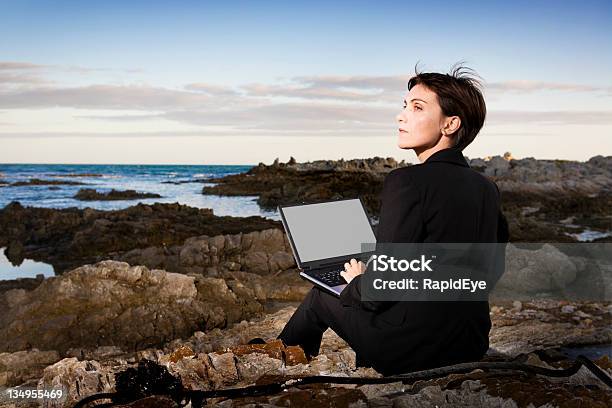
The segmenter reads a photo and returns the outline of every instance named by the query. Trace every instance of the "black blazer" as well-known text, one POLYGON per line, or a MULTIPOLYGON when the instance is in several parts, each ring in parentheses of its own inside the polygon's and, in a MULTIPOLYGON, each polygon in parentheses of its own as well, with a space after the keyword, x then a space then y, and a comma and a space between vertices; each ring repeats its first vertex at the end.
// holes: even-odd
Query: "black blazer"
MULTIPOLYGON (((423 163, 393 170, 385 178, 381 196, 381 207, 379 223, 376 230, 377 242, 401 243, 422 242, 461 243, 491 243, 508 241, 508 226, 500 207, 500 193, 495 183, 470 167, 460 150, 453 148, 447 148, 434 153, 423 163)), ((489 347, 488 336, 491 325, 488 302, 360 302, 360 275, 341 292, 340 301, 346 307, 359 308, 369 313, 370 324, 378 328, 371 331, 373 345, 358 357, 384 374, 388 374, 411 371, 480 359, 489 347)))

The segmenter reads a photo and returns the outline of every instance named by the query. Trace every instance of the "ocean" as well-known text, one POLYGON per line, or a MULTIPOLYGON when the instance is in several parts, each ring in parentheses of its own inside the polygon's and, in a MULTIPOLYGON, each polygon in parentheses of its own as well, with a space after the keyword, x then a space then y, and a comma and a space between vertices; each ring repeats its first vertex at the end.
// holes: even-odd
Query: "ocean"
POLYGON ((264 211, 256 203, 256 196, 229 197, 205 195, 201 194, 202 188, 215 183, 205 181, 227 175, 246 172, 254 166, 248 165, 78 165, 56 164, 0 164, 0 183, 4 183, 0 190, 0 209, 13 201, 18 201, 25 206, 53 208, 66 208, 71 207, 84 208, 89 207, 101 210, 112 210, 125 208, 140 203, 172 203, 176 202, 199 208, 211 208, 215 215, 244 217, 256 215, 276 220, 281 219, 276 211, 264 211), (111 201, 81 201, 73 198, 80 188, 89 188, 104 192, 112 189, 123 190, 132 190, 159 194, 163 198, 111 201), (27 181, 34 178, 46 180, 64 180, 82 182, 86 185, 45 185, 11 186, 5 185, 20 181, 27 181), (88 174, 93 176, 75 177, 75 174, 81 175, 88 174), (193 182, 197 180, 204 182, 193 182))

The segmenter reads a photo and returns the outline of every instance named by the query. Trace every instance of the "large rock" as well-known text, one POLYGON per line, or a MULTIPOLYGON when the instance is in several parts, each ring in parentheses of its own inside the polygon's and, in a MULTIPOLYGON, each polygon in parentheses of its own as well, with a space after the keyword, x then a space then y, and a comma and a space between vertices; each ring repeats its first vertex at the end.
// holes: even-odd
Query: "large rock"
POLYGON ((43 375, 38 384, 38 389, 62 389, 63 395, 61 399, 43 399, 42 408, 55 408, 70 407, 88 395, 104 392, 112 392, 114 387, 114 376, 112 372, 109 368, 102 367, 97 361, 80 361, 74 358, 66 358, 44 369, 43 375))
POLYGON ((550 244, 545 244, 539 249, 522 249, 510 244, 506 248, 506 268, 504 273, 497 284, 497 288, 525 294, 563 290, 575 280, 577 275, 577 266, 569 257, 550 244))
POLYGON ((58 350, 61 354, 74 347, 119 346, 128 349, 139 349, 161 344, 176 337, 187 336, 197 330, 210 330, 261 312, 262 306, 255 297, 254 292, 243 290, 238 297, 222 279, 189 276, 157 270, 150 270, 143 266, 129 266, 126 262, 104 261, 94 265, 86 265, 54 278, 47 279, 35 289, 29 292, 22 289, 10 290, 0 297, 0 304, 5 312, 0 317, 0 351, 17 351, 33 347, 45 350, 58 350))
POLYGON ((144 265, 155 268, 161 268, 169 271, 185 273, 196 273, 212 276, 225 276, 228 271, 242 271, 263 275, 285 271, 296 267, 295 261, 286 234, 279 229, 273 228, 264 230, 245 233, 216 235, 211 237, 205 235, 192 237, 185 240, 183 244, 165 248, 151 247, 143 249, 136 249, 120 255, 116 259, 135 265, 144 265))
POLYGON ((0 387, 18 385, 32 379, 37 379, 41 377, 44 368, 60 360, 59 354, 56 350, 45 351, 41 351, 37 349, 25 350, 12 353, 0 353, 0 387))

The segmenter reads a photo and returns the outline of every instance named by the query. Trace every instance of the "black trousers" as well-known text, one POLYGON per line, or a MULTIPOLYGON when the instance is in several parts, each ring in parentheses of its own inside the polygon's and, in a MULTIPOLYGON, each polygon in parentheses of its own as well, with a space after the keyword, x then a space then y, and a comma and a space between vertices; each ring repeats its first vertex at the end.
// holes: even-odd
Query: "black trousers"
POLYGON ((350 306, 345 306, 340 303, 340 299, 314 286, 296 310, 278 337, 287 345, 300 345, 309 358, 318 355, 323 334, 329 327, 340 337, 347 342, 356 353, 357 357, 357 365, 367 365, 365 361, 360 361, 360 351, 363 346, 359 329, 372 317, 370 312, 350 306))
POLYGON ((488 348, 488 334, 491 327, 488 302, 397 302, 397 309, 377 314, 357 306, 343 305, 339 298, 315 287, 308 294, 287 323, 278 337, 287 345, 300 345, 308 357, 316 356, 319 352, 323 333, 330 327, 355 350, 357 366, 373 367, 384 375, 402 373, 470 361, 480 360, 488 348))

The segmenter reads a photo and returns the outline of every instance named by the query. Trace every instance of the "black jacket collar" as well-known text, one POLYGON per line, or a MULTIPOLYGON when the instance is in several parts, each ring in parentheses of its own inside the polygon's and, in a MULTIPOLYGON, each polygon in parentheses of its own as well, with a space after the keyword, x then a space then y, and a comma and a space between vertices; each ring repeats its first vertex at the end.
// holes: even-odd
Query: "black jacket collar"
POLYGON ((467 161, 460 150, 456 148, 445 148, 434 153, 425 160, 423 164, 427 163, 436 162, 446 162, 466 167, 470 167, 467 161))

